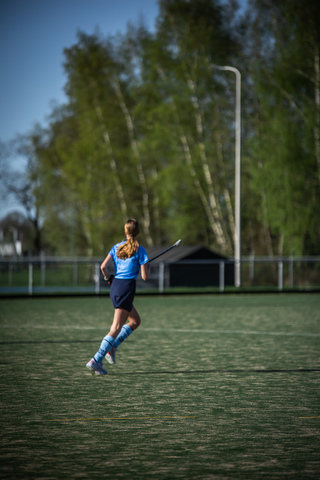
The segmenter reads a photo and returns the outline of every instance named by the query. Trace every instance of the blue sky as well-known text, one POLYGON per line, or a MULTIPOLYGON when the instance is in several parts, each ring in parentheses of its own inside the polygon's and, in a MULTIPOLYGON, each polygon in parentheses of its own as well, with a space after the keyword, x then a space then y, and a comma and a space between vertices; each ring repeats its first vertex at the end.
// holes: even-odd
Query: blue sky
MULTIPOLYGON (((142 19, 151 31, 154 27, 158 12, 158 0, 0 0, 0 59, 1 63, 0 82, 0 142, 8 142, 18 134, 25 134, 32 130, 36 123, 44 125, 54 103, 62 104, 65 100, 63 88, 66 81, 62 65, 64 60, 63 49, 77 43, 77 33, 79 29, 89 34, 95 33, 98 28, 103 36, 126 32, 128 22, 137 23, 142 19)), ((11 200, 0 204, 0 219, 15 210, 23 211, 18 204, 11 200)), ((18 157, 10 159, 12 167, 20 169, 24 168, 25 160, 18 157)))
POLYGON ((76 33, 79 28, 89 34, 94 33, 98 27, 103 36, 120 32, 125 33, 128 20, 136 24, 142 16, 149 29, 153 29, 155 19, 158 13, 158 0, 0 0, 0 56, 1 62, 0 85, 0 141, 6 142, 14 137, 17 133, 24 134, 31 130, 36 122, 43 123, 50 112, 53 100, 61 104, 65 99, 63 88, 66 79, 63 72, 63 49, 77 43, 76 33))

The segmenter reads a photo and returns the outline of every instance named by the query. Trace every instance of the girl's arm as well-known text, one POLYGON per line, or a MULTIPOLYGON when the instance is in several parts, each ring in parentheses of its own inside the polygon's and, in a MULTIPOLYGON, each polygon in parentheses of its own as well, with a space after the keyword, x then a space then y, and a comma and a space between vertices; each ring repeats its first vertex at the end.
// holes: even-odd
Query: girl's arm
POLYGON ((108 279, 110 275, 107 268, 108 265, 112 259, 111 255, 109 253, 106 258, 104 260, 100 267, 101 271, 106 279, 108 279))
POLYGON ((141 276, 144 281, 145 281, 149 278, 150 272, 150 263, 148 262, 145 264, 141 265, 141 276))

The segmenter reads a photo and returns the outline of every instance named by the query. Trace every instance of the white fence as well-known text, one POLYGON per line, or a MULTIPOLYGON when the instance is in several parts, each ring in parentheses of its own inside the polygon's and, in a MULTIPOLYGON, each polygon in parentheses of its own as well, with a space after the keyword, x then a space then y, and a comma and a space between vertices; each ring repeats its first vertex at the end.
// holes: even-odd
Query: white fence
MULTIPOLYGON (((280 257, 276 258, 262 257, 243 257, 240 264, 241 276, 241 288, 234 288, 234 263, 233 259, 225 261, 207 260, 191 260, 174 263, 152 262, 151 267, 151 275, 149 280, 145 283, 138 277, 137 284, 137 292, 149 291, 155 293, 187 291, 223 291, 268 290, 283 291, 292 289, 303 290, 320 290, 320 256, 315 257, 280 257)), ((101 258, 58 258, 32 257, 32 258, 0 260, 0 295, 13 294, 19 294, 28 295, 50 293, 94 293, 99 294, 108 290, 108 286, 104 280, 100 271, 101 258)))

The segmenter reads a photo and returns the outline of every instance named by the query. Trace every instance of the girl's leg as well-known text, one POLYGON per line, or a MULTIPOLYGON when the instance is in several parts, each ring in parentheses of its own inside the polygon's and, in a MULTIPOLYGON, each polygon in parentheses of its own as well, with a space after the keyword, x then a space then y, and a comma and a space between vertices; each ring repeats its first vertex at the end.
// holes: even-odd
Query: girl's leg
POLYGON ((115 340, 119 334, 121 329, 125 323, 129 316, 129 312, 125 310, 121 309, 115 309, 113 322, 109 332, 103 339, 101 343, 100 347, 97 353, 93 357, 95 361, 101 364, 105 356, 112 348, 114 346, 115 340))
POLYGON ((116 363, 115 356, 115 351, 124 340, 126 340, 130 334, 140 326, 141 320, 137 311, 134 306, 133 308, 128 316, 128 323, 123 325, 119 334, 117 337, 115 342, 113 346, 106 355, 106 359, 109 363, 114 364, 116 363))
POLYGON ((116 308, 118 309, 115 309, 113 321, 112 325, 109 332, 109 335, 116 339, 120 332, 123 325, 124 325, 128 318, 131 313, 130 311, 130 313, 127 311, 120 308, 116 308))
POLYGON ((140 325, 141 324, 141 320, 139 315, 135 307, 133 307, 128 317, 128 324, 132 330, 133 330, 137 329, 140 325))
POLYGON ((138 328, 141 322, 140 316, 139 315, 134 306, 131 311, 128 315, 128 323, 123 325, 120 332, 115 341, 114 346, 115 349, 136 329, 138 328))

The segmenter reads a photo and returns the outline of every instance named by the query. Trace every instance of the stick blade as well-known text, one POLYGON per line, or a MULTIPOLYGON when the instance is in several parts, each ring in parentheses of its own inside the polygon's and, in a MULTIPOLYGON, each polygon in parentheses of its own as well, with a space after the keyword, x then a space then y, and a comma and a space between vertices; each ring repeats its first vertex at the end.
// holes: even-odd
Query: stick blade
POLYGON ((181 242, 183 240, 179 239, 174 245, 174 246, 178 246, 181 242))

